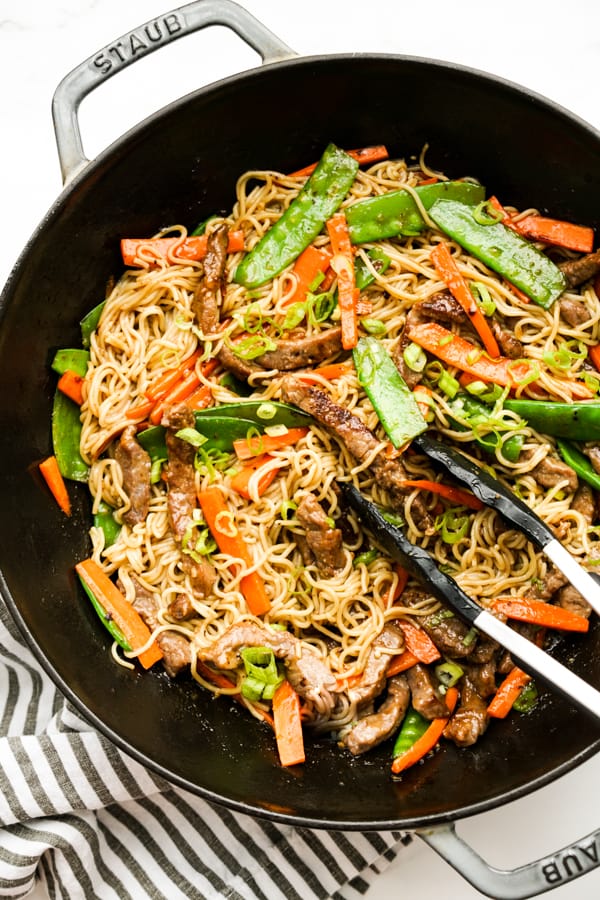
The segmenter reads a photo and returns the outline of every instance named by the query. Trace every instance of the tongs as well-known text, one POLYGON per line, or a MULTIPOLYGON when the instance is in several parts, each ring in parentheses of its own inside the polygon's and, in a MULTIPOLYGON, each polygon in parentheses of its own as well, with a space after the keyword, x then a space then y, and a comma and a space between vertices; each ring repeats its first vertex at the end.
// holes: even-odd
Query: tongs
MULTIPOLYGON (((353 485, 341 483, 341 487, 348 502, 383 549, 419 581, 423 582, 435 597, 452 608, 465 622, 488 635, 509 651, 514 660, 530 674, 538 677, 574 702, 578 707, 600 718, 600 692, 555 659, 472 600, 451 577, 440 570, 432 556, 424 549, 411 543, 400 527, 390 523, 376 505, 366 499, 353 485)), ((556 538, 547 525, 521 500, 509 489, 459 452, 424 434, 413 440, 412 444, 444 467, 456 478, 464 482, 483 503, 497 510, 510 526, 517 526, 555 565, 585 598, 596 612, 600 614, 600 587, 556 538)))

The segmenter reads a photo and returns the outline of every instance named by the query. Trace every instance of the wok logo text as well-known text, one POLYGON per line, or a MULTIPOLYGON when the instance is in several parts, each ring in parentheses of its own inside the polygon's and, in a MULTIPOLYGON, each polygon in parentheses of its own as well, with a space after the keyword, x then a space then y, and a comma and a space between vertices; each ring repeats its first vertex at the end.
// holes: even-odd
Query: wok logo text
POLYGON ((599 861, 598 848, 594 839, 587 844, 575 844, 559 855, 546 858, 541 868, 544 877, 547 883, 555 885, 563 881, 567 881, 598 865, 599 861))
POLYGON ((131 32, 126 36, 105 48, 95 56, 92 62, 93 68, 104 75, 108 75, 114 68, 131 62, 137 56, 144 55, 160 43, 167 43, 177 35, 184 28, 184 23, 181 17, 176 13, 171 13, 163 17, 152 21, 141 28, 131 32))

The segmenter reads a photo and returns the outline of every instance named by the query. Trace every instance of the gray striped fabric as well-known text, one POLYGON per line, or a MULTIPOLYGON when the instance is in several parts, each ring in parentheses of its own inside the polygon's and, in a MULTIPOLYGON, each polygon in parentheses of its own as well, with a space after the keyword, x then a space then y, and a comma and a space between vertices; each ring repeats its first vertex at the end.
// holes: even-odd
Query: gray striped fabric
POLYGON ((23 897, 39 879, 53 898, 120 900, 194 900, 204 898, 283 900, 341 899, 365 894, 369 884, 409 839, 400 832, 370 833, 314 831, 275 824, 232 812, 170 785, 127 756, 87 724, 59 693, 24 645, 10 616, 0 600, 0 876, 0 897, 23 897))

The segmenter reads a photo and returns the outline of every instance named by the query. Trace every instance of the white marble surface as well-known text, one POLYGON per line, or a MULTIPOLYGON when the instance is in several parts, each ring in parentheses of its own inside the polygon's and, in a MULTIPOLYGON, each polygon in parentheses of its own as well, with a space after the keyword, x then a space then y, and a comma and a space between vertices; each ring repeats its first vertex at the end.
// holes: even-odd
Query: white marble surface
MULTIPOLYGON (((300 54, 359 51, 404 53, 456 61, 509 78, 564 105, 598 127, 600 123, 598 71, 600 60, 600 5, 597 0, 529 2, 522 0, 453 0, 430 0, 426 5, 390 0, 306 0, 300 5, 277 0, 247 0, 244 5, 300 54)), ((168 0, 0 0, 0 284, 5 280, 23 245, 61 189, 49 105, 55 86, 67 71, 113 39, 168 9, 168 0)), ((209 33, 186 39, 121 73, 82 104, 81 119, 86 152, 91 158, 134 123, 183 93, 255 64, 258 58, 225 29, 214 29, 209 33)), ((493 864, 512 868, 600 827, 599 803, 600 756, 549 786, 513 804, 460 823, 459 831, 493 864)), ((417 840, 375 883, 368 896, 373 900, 390 900, 399 893, 425 900, 467 900, 481 896, 417 840)), ((553 890, 555 900, 594 900, 600 896, 600 874, 598 870, 575 882, 553 890)), ((45 893, 37 890, 33 896, 41 900, 45 893)))

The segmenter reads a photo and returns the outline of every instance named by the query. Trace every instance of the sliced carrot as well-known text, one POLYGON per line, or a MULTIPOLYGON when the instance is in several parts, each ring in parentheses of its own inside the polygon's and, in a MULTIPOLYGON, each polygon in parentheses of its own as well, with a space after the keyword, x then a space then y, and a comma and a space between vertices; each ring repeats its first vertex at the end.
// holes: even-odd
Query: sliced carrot
POLYGON ((594 232, 593 228, 539 215, 529 215, 519 219, 510 216, 495 196, 491 197, 489 201, 493 207, 504 214, 503 224, 525 237, 568 249, 584 253, 592 253, 594 241, 594 232))
POLYGON ((386 673, 388 678, 406 671, 420 662, 416 655, 407 649, 400 654, 393 657, 386 673))
POLYGON ((157 378, 152 382, 148 389, 144 392, 144 396, 149 400, 159 400, 185 376, 195 365, 201 354, 200 349, 193 353, 182 363, 178 367, 166 370, 157 378))
MULTIPOLYGON (((121 240, 121 251, 124 264, 128 267, 139 268, 163 262, 170 256, 178 261, 197 261, 202 259, 206 256, 208 239, 206 234, 199 236, 189 236, 183 239, 177 237, 141 239, 126 238, 121 240), (139 256, 143 253, 143 261, 139 256)), ((241 230, 229 232, 228 252, 236 252, 244 249, 244 234, 241 230)))
MULTIPOLYGON (((229 556, 239 559, 249 568, 254 565, 250 550, 235 522, 233 514, 229 509, 219 488, 215 487, 210 487, 198 493, 198 500, 208 527, 221 552, 229 556)), ((250 611, 253 615, 260 616, 269 611, 271 605, 265 589, 264 581, 258 573, 255 571, 243 576, 240 581, 240 587, 250 611)))
POLYGON ((427 664, 437 661, 441 656, 440 652, 429 636, 424 630, 408 620, 399 619, 395 622, 401 629, 404 634, 406 648, 416 657, 419 662, 427 664))
POLYGON ((233 448, 238 458, 243 460, 250 459, 264 453, 269 453, 281 448, 292 445, 296 443, 309 432, 309 428, 305 427, 289 428, 284 434, 278 435, 269 435, 265 434, 249 439, 241 439, 233 441, 233 448))
MULTIPOLYGON (((75 568, 80 578, 84 581, 103 608, 121 630, 133 650, 138 649, 146 644, 151 636, 151 632, 138 613, 112 581, 93 559, 89 558, 76 564, 75 568)), ((144 668, 149 668, 156 662, 162 658, 163 652, 155 641, 137 657, 144 668)))
MULTIPOLYGON (((387 148, 381 144, 374 146, 344 151, 350 156, 355 159, 361 164, 371 164, 388 159, 389 155, 387 148)), ((312 174, 318 164, 316 162, 292 173, 288 177, 306 177, 312 174)))
POLYGON ((345 350, 353 349, 358 342, 358 319, 357 306, 360 293, 356 287, 353 254, 346 218, 344 212, 339 212, 326 222, 327 228, 331 242, 333 254, 331 266, 338 276, 338 302, 341 318, 342 345, 345 350))
POLYGON ((449 500, 458 504, 466 506, 471 509, 478 510, 484 508, 483 502, 469 491, 458 487, 447 485, 437 482, 424 479, 419 479, 415 480, 406 480, 402 482, 403 486, 426 490, 444 497, 449 500))
POLYGON ((74 401, 79 407, 83 402, 83 395, 82 390, 84 378, 72 370, 66 370, 61 376, 58 381, 57 386, 60 391, 74 401))
POLYGON ((319 376, 328 380, 333 381, 353 371, 353 365, 350 363, 336 363, 329 365, 320 367, 315 369, 311 372, 299 372, 296 377, 305 382, 315 382, 319 380, 314 376, 319 376))
POLYGON ((417 384, 413 390, 413 394, 417 402, 420 412, 427 421, 432 421, 433 417, 433 412, 431 400, 433 393, 432 389, 422 384, 417 384))
MULTIPOLYGON (((201 380, 195 369, 185 370, 183 375, 166 393, 162 393, 159 399, 150 414, 149 419, 152 424, 159 424, 165 411, 168 407, 188 400, 193 393, 195 393, 201 384, 201 380)), ((201 366, 202 373, 206 378, 215 370, 218 364, 217 360, 209 360, 201 366)))
POLYGON ((421 186, 434 184, 438 183, 439 179, 437 176, 432 176, 427 178, 426 178, 418 182, 418 186, 421 186))
POLYGON ((284 305, 286 306, 296 302, 304 302, 308 291, 319 275, 329 268, 332 254, 326 249, 319 249, 310 244, 300 255, 294 264, 292 271, 296 275, 297 283, 294 292, 286 301, 284 305))
POLYGON ((125 414, 126 418, 132 420, 143 420, 148 416, 155 406, 155 401, 149 400, 141 402, 135 406, 130 408, 125 414))
POLYGON ((71 505, 69 496, 65 481, 60 471, 56 457, 52 455, 39 464, 40 471, 45 480, 47 485, 60 508, 67 516, 71 516, 71 505))
POLYGON ((600 344, 588 347, 588 356, 597 370, 600 372, 600 344))
POLYGON ((433 719, 425 733, 407 751, 394 759, 392 765, 392 773, 398 774, 419 761, 434 749, 442 735, 451 714, 454 710, 458 699, 458 690, 452 687, 447 690, 445 698, 448 709, 448 717, 433 719))
POLYGON ((523 689, 531 680, 531 676, 519 668, 514 666, 502 682, 496 691, 492 700, 488 706, 487 711, 488 715, 494 718, 505 718, 511 710, 515 701, 518 697, 523 689))
POLYGON ((206 408, 212 404, 213 397, 211 388, 205 384, 202 384, 185 399, 185 406, 193 410, 197 410, 206 408))
POLYGON ((520 598, 507 597, 496 599, 493 604, 495 611, 503 614, 509 618, 559 630, 580 632, 584 633, 589 630, 589 621, 585 618, 559 606, 528 598, 520 598))
POLYGON ((386 609, 394 605, 402 594, 408 582, 409 574, 407 570, 402 567, 399 563, 396 563, 394 568, 397 575, 397 582, 393 592, 390 590, 384 600, 384 606, 386 609))
POLYGON ((478 379, 504 386, 514 387, 531 378, 537 370, 535 365, 526 360, 512 360, 506 357, 491 359, 474 345, 435 322, 430 322, 408 326, 408 338, 443 361, 474 376, 478 379))
POLYGON ((282 766, 296 765, 305 761, 305 754, 299 698, 297 693, 286 679, 277 689, 274 694, 272 706, 276 740, 282 766))
MULTIPOLYGON (((247 499, 252 499, 249 490, 249 481, 258 470, 275 458, 268 454, 264 454, 245 463, 238 473, 232 476, 230 484, 235 491, 247 499)), ((278 469, 272 468, 259 477, 257 485, 257 493, 259 497, 265 492, 275 479, 278 473, 278 469)))
POLYGON ((437 273, 440 278, 446 285, 456 300, 464 310, 481 339, 489 355, 495 358, 500 357, 500 349, 490 327, 478 306, 469 288, 449 250, 448 243, 441 242, 434 247, 431 253, 431 258, 437 273))

